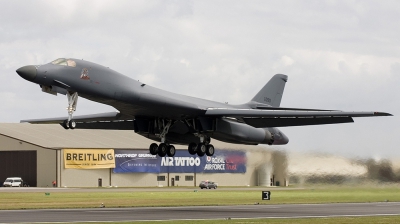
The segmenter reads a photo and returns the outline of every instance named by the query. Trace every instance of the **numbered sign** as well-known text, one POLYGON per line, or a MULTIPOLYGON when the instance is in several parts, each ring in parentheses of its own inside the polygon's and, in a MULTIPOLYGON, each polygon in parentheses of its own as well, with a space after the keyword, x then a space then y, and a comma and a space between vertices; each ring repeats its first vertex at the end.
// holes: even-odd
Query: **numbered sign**
POLYGON ((269 191, 262 191, 262 200, 270 200, 270 198, 271 192, 269 191))

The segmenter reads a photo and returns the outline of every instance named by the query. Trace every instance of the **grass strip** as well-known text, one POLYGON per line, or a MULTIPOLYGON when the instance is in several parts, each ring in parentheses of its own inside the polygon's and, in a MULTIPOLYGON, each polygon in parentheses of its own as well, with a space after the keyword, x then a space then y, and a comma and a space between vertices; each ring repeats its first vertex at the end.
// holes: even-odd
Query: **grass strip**
POLYGON ((118 192, 111 189, 103 192, 93 192, 89 193, 81 192, 52 192, 48 194, 44 193, 24 192, 0 192, 0 209, 34 209, 57 208, 92 208, 99 207, 102 202, 107 207, 141 207, 164 206, 198 206, 221 205, 248 205, 257 203, 262 204, 315 203, 371 202, 400 201, 400 191, 397 187, 353 188, 339 187, 341 188, 327 188, 305 189, 285 191, 279 190, 275 191, 271 189, 271 201, 261 201, 261 190, 239 191, 234 189, 221 191, 217 190, 198 190, 189 191, 184 189, 181 191, 170 191, 144 192, 130 191, 124 192, 118 192))

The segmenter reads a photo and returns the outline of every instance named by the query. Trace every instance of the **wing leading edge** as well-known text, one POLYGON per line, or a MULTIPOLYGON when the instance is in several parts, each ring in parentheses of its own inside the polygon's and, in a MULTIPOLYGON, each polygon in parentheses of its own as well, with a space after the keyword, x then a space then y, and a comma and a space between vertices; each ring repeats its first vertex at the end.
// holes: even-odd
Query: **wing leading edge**
MULTIPOLYGON (((134 130, 133 121, 134 117, 127 116, 122 114, 118 112, 110 112, 106 113, 91 114, 89 115, 74 116, 74 121, 76 121, 76 128, 81 129, 97 129, 120 130, 134 130)), ((21 120, 20 123, 43 124, 58 124, 62 125, 63 121, 67 119, 67 117, 59 117, 57 118, 37 119, 25 120, 21 120)))
POLYGON ((315 125, 345 123, 353 122, 353 117, 362 117, 385 116, 392 116, 391 114, 382 112, 356 112, 312 110, 306 112, 304 109, 298 110, 294 110, 286 107, 287 110, 270 110, 248 109, 240 109, 218 108, 211 108, 206 111, 206 116, 214 116, 233 117, 241 119, 247 124, 257 128, 270 127, 281 127, 294 126, 315 125))

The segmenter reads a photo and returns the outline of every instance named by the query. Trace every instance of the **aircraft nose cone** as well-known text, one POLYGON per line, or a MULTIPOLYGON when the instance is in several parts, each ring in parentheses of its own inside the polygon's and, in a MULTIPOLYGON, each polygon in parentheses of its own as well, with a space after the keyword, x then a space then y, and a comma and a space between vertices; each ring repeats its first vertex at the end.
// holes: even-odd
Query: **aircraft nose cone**
POLYGON ((23 78, 29 81, 33 81, 35 78, 37 74, 37 70, 35 66, 31 65, 27 65, 29 66, 24 66, 16 70, 17 73, 23 78))

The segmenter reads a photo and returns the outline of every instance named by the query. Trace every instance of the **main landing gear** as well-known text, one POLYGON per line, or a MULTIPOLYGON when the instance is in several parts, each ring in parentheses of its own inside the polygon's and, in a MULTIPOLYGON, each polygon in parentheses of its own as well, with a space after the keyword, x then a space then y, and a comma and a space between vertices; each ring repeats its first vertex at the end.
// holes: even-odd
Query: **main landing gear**
MULTIPOLYGON (((174 156, 176 152, 176 150, 174 146, 166 143, 162 143, 159 145, 155 144, 157 143, 152 143, 149 148, 150 154, 154 155, 158 155, 161 157, 165 157, 167 154, 170 158, 174 156)), ((200 157, 204 156, 205 155, 209 156, 213 156, 215 151, 214 146, 210 144, 207 145, 203 143, 195 144, 197 143, 190 143, 188 147, 188 151, 191 155, 195 155, 196 154, 200 157)))
POLYGON ((195 155, 196 154, 200 157, 204 156, 205 155, 209 156, 213 156, 215 151, 214 146, 210 144, 211 140, 211 138, 203 134, 194 134, 200 138, 200 143, 198 144, 194 143, 190 143, 188 147, 188 151, 191 155, 195 155))
MULTIPOLYGON (((154 155, 158 155, 161 157, 165 157, 167 154, 169 157, 173 157, 175 155, 176 151, 175 147, 166 141, 166 136, 172 124, 172 120, 157 120, 157 126, 162 130, 158 137, 160 137, 162 142, 159 146, 155 143, 152 143, 149 148, 150 154, 154 155)), ((192 155, 196 154, 200 157, 205 155, 209 156, 213 156, 215 151, 214 146, 210 144, 211 138, 203 134, 194 134, 200 138, 200 143, 198 144, 191 142, 188 147, 188 152, 192 155)))
POLYGON ((149 148, 150 154, 154 155, 158 155, 157 154, 161 157, 163 157, 167 155, 170 157, 172 157, 175 155, 176 151, 175 147, 174 146, 167 143, 166 142, 166 134, 168 133, 169 129, 172 124, 172 120, 169 120, 168 122, 164 120, 159 120, 158 122, 158 126, 163 128, 162 129, 161 133, 158 135, 161 139, 162 144, 158 145, 156 143, 152 143, 149 148))
POLYGON ((213 156, 215 151, 214 146, 210 144, 200 143, 198 144, 194 143, 190 143, 188 147, 188 151, 191 155, 195 155, 196 154, 201 157, 205 155, 209 156, 213 156))
POLYGON ((159 145, 155 144, 157 143, 152 143, 150 146, 149 150, 151 155, 157 155, 157 154, 161 157, 163 157, 167 155, 170 157, 172 157, 175 155, 176 151, 175 147, 173 145, 165 144, 167 143, 162 143, 159 145))
POLYGON ((67 92, 68 106, 67 108, 68 112, 68 119, 63 121, 62 126, 66 129, 74 129, 76 126, 76 122, 72 119, 73 115, 73 113, 76 109, 78 97, 78 93, 76 92, 73 93, 67 92))

